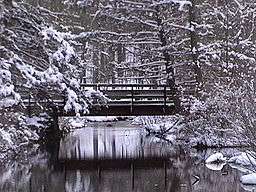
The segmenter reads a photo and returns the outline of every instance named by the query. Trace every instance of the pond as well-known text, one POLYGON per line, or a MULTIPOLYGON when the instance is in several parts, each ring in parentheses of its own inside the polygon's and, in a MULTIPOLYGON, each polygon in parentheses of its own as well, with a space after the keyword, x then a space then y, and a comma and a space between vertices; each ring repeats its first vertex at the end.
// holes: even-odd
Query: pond
POLYGON ((185 151, 179 147, 175 147, 164 141, 158 141, 154 138, 147 136, 142 128, 132 124, 128 121, 118 121, 116 122, 105 122, 89 123, 82 129, 76 129, 69 134, 61 141, 57 147, 51 150, 52 154, 42 151, 32 157, 27 161, 18 162, 14 161, 7 164, 2 164, 0 168, 0 191, 3 192, 108 192, 128 192, 132 191, 139 192, 216 192, 238 192, 253 191, 253 186, 242 186, 239 181, 241 174, 238 170, 232 168, 228 165, 222 165, 221 170, 219 168, 205 167, 204 160, 208 153, 207 151, 197 152, 192 152, 185 151))

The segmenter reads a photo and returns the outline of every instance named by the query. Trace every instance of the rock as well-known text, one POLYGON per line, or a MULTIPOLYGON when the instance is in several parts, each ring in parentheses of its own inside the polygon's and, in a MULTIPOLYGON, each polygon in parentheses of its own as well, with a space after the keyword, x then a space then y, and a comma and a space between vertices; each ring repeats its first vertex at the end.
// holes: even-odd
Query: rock
POLYGON ((248 185, 256 185, 256 173, 250 173, 252 174, 245 175, 240 178, 240 180, 243 184, 248 185))
POLYGON ((227 164, 223 162, 221 163, 210 163, 206 164, 206 167, 211 170, 218 171, 222 170, 223 168, 223 167, 227 164))

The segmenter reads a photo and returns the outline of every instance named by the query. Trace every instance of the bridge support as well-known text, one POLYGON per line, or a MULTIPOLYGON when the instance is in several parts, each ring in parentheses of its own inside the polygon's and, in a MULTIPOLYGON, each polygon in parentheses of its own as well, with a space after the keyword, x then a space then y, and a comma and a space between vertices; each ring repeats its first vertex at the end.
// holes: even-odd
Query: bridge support
POLYGON ((51 116, 51 120, 50 124, 45 131, 44 136, 44 143, 45 141, 47 152, 48 150, 51 155, 51 161, 55 162, 58 158, 59 145, 62 134, 63 134, 59 128, 58 117, 58 111, 56 107, 54 106, 55 107, 51 107, 49 114, 51 116))
POLYGON ((60 128, 59 130, 58 115, 58 111, 57 107, 53 106, 52 108, 51 106, 51 111, 50 115, 52 119, 52 124, 51 128, 53 132, 56 137, 60 137, 61 135, 60 128))

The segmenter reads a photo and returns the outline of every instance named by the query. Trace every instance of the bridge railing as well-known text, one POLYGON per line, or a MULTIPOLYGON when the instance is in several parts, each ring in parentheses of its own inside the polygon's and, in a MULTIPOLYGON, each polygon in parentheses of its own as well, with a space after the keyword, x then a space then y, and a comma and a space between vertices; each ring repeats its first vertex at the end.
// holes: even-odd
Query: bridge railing
POLYGON ((81 88, 85 90, 91 89, 103 92, 110 100, 109 103, 111 105, 129 105, 133 106, 142 105, 161 105, 165 107, 165 106, 170 105, 174 105, 174 91, 169 86, 165 85, 160 85, 148 84, 144 85, 140 84, 81 84, 81 88))
MULTIPOLYGON (((94 90, 103 92, 104 95, 109 98, 107 105, 101 105, 97 99, 93 100, 92 105, 90 105, 91 111, 94 111, 100 114, 119 114, 122 110, 124 114, 142 114, 155 113, 159 110, 158 114, 166 114, 166 111, 171 111, 176 110, 176 106, 175 93, 173 89, 166 85, 158 85, 148 84, 144 85, 140 84, 80 84, 80 88, 83 90, 94 90), (103 111, 100 113, 97 111, 103 111)), ((74 113, 70 112, 64 112, 65 98, 62 94, 54 91, 44 94, 40 92, 32 92, 28 89, 27 91, 23 90, 22 96, 24 104, 29 111, 34 110, 36 106, 58 106, 61 115, 69 115, 74 113), (46 94, 48 97, 46 98, 46 94)))

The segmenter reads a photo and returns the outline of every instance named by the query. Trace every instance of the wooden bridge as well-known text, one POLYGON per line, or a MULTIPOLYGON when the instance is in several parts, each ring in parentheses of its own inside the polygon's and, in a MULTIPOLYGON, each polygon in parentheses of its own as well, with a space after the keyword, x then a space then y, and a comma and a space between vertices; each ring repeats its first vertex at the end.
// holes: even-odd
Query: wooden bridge
MULTIPOLYGON (((90 115, 123 115, 127 116, 132 115, 163 115, 172 114, 176 112, 178 103, 177 99, 175 98, 175 94, 173 90, 169 87, 165 85, 154 85, 150 84, 146 85, 136 84, 81 84, 81 88, 84 90, 92 89, 94 90, 103 92, 104 95, 109 98, 109 100, 106 105, 100 105, 97 103, 93 103, 90 107, 90 115)), ((74 114, 71 112, 64 112, 60 115, 64 116, 68 116, 74 114)))
MULTIPOLYGON (((82 90, 90 90, 101 91, 109 99, 106 104, 102 105, 97 102, 97 98, 89 107, 90 114, 81 114, 84 115, 103 116, 112 115, 116 116, 147 115, 170 115, 178 112, 179 108, 179 98, 175 95, 175 91, 166 85, 158 85, 148 84, 144 85, 140 84, 81 84, 80 86, 82 90)), ((58 108, 58 116, 74 116, 76 112, 72 111, 68 112, 64 111, 65 99, 62 95, 61 97, 53 99, 51 102, 55 104, 58 108)), ((34 99, 30 96, 28 96, 24 99, 25 106, 31 111, 36 109, 34 108, 39 102, 34 99)))
MULTIPOLYGON (((106 105, 101 105, 97 103, 93 103, 90 107, 90 115, 123 115, 127 116, 132 115, 164 115, 176 113, 177 109, 178 101, 175 97, 174 91, 169 87, 165 85, 154 85, 150 84, 146 85, 136 84, 81 84, 81 88, 84 90, 92 89, 97 91, 101 91, 109 100, 106 105)), ((74 114, 71 112, 63 112, 60 116, 68 116, 74 114)))

